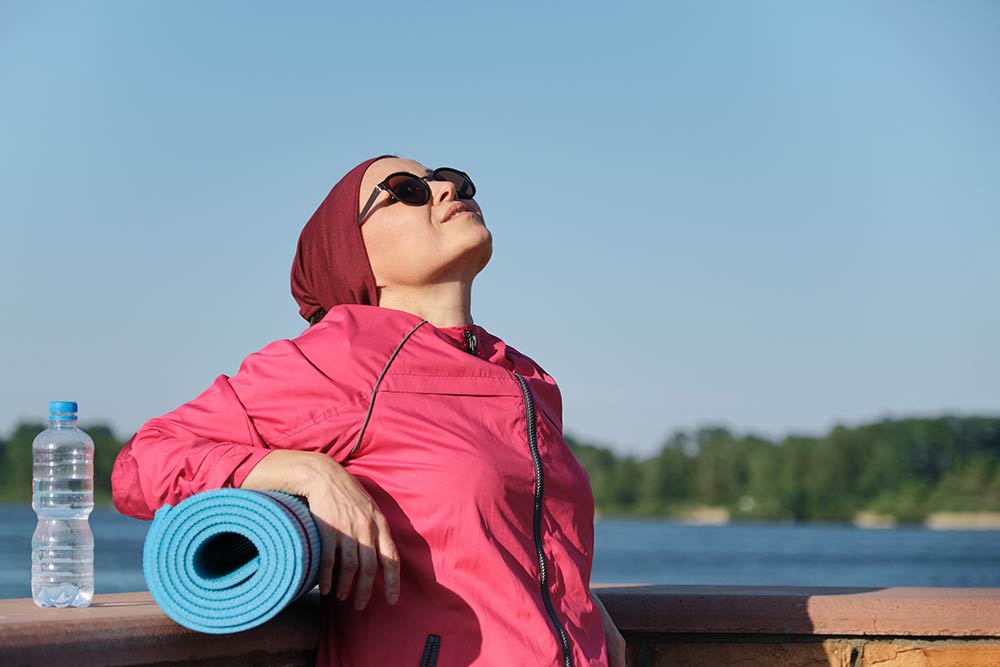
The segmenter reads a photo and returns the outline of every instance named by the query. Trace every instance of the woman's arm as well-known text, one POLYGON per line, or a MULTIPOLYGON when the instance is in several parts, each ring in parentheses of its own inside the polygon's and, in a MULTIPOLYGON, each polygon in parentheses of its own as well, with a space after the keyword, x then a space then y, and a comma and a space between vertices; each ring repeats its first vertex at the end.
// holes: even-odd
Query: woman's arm
POLYGON ((325 454, 290 450, 275 450, 259 461, 242 483, 242 488, 281 491, 306 497, 321 534, 322 554, 319 582, 321 594, 328 594, 332 589, 334 567, 339 556, 340 569, 336 592, 340 600, 347 600, 357 573, 354 607, 359 610, 364 609, 370 600, 379 560, 382 564, 385 596, 388 603, 396 604, 399 593, 399 557, 384 516, 364 488, 339 464, 325 454))
POLYGON ((591 596, 595 605, 599 610, 603 620, 609 663, 609 667, 625 667, 626 648, 626 644, 622 636, 604 606, 599 597, 591 591, 591 596))
POLYGON ((166 504, 175 505, 187 497, 201 491, 239 485, 255 464, 270 452, 259 435, 227 377, 223 375, 217 378, 208 389, 191 401, 162 416, 147 421, 125 445, 116 458, 111 476, 113 499, 116 507, 121 513, 141 519, 151 519, 157 509, 166 504))
MULTIPOLYGON (((347 456, 352 444, 344 429, 355 416, 350 410, 371 390, 356 373, 345 349, 324 362, 327 366, 340 368, 343 372, 333 378, 321 372, 299 347, 316 332, 308 331, 295 340, 277 340, 245 358, 233 378, 221 374, 202 394, 169 412, 146 422, 119 453, 111 476, 115 506, 124 514, 149 520, 164 503, 174 505, 197 492, 225 487, 238 487, 258 462, 275 449, 320 450, 339 461, 347 456)), ((322 340, 342 338, 329 330, 322 340)), ((323 341, 311 341, 313 349, 323 341)))
POLYGON ((370 601, 378 560, 382 560, 386 598, 394 604, 399 592, 399 560, 384 517, 363 487, 334 460, 348 455, 352 441, 344 435, 344 419, 353 420, 354 414, 340 411, 357 404, 360 391, 353 383, 324 375, 307 359, 295 341, 276 341, 246 358, 235 377, 219 376, 204 393, 166 414, 146 422, 119 453, 111 476, 115 506, 124 514, 149 520, 164 503, 173 505, 200 491, 229 487, 284 491, 307 498, 321 536, 323 552, 319 584, 324 595, 333 589, 334 566, 339 556, 338 598, 346 599, 357 575, 355 605, 362 609, 370 601))

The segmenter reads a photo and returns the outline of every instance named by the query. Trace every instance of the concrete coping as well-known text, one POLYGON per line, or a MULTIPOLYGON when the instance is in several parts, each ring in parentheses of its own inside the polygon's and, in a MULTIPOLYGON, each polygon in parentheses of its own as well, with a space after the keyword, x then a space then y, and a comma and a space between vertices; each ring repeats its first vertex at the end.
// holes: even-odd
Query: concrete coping
POLYGON ((598 584, 594 587, 618 625, 632 632, 786 634, 828 636, 942 637, 1000 637, 1000 588, 894 587, 890 588, 694 585, 622 586, 598 584))
MULTIPOLYGON (((909 637, 1000 637, 1000 588, 873 588, 691 585, 627 586, 600 584, 593 586, 623 633, 687 634, 702 633, 909 637)), ((315 589, 266 625, 235 635, 204 635, 182 628, 166 617, 147 592, 99 595, 87 609, 39 609, 28 599, 0 600, 0 664, 42 664, 59 656, 72 655, 76 665, 176 663, 249 653, 289 654, 315 650, 319 637, 320 598, 315 589)))
POLYGON ((178 625, 165 615, 147 592, 95 595, 93 603, 89 608, 37 608, 31 599, 0 600, 0 665, 53 665, 71 655, 74 667, 86 667, 91 665, 208 664, 225 657, 251 654, 266 655, 291 655, 313 650, 318 646, 320 602, 318 591, 308 594, 266 624, 237 634, 219 635, 201 634, 178 625))

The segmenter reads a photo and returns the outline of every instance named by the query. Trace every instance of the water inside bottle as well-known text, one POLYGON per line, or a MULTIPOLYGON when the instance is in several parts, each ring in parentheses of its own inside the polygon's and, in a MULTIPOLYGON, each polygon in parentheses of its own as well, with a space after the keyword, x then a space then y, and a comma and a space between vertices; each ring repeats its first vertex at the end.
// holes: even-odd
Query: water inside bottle
POLYGON ((58 582, 40 586, 32 585, 32 597, 37 605, 45 607, 86 607, 91 604, 94 592, 93 586, 82 587, 71 584, 58 582))
POLYGON ((52 425, 38 436, 33 443, 33 506, 38 516, 38 523, 32 539, 32 576, 31 587, 33 600, 39 607, 86 607, 91 604, 94 593, 93 536, 87 519, 93 507, 93 443, 87 434, 75 427, 75 421, 52 425))

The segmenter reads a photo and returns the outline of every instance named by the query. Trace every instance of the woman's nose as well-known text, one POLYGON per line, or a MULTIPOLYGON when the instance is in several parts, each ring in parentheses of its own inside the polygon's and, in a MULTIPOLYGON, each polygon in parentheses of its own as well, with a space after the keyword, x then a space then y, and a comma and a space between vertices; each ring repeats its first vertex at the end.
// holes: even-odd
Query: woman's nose
POLYGON ((430 185, 432 192, 434 204, 439 204, 444 202, 457 200, 457 195, 456 186, 449 181, 431 181, 430 185))

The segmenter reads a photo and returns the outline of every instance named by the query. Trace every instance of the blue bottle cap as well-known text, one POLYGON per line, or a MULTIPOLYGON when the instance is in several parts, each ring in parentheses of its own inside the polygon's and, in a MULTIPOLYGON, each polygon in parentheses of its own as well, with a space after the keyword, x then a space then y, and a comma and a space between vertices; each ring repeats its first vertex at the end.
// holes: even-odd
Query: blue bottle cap
POLYGON ((61 420, 68 420, 73 419, 78 410, 78 406, 77 402, 69 401, 51 401, 49 405, 50 418, 61 420))

